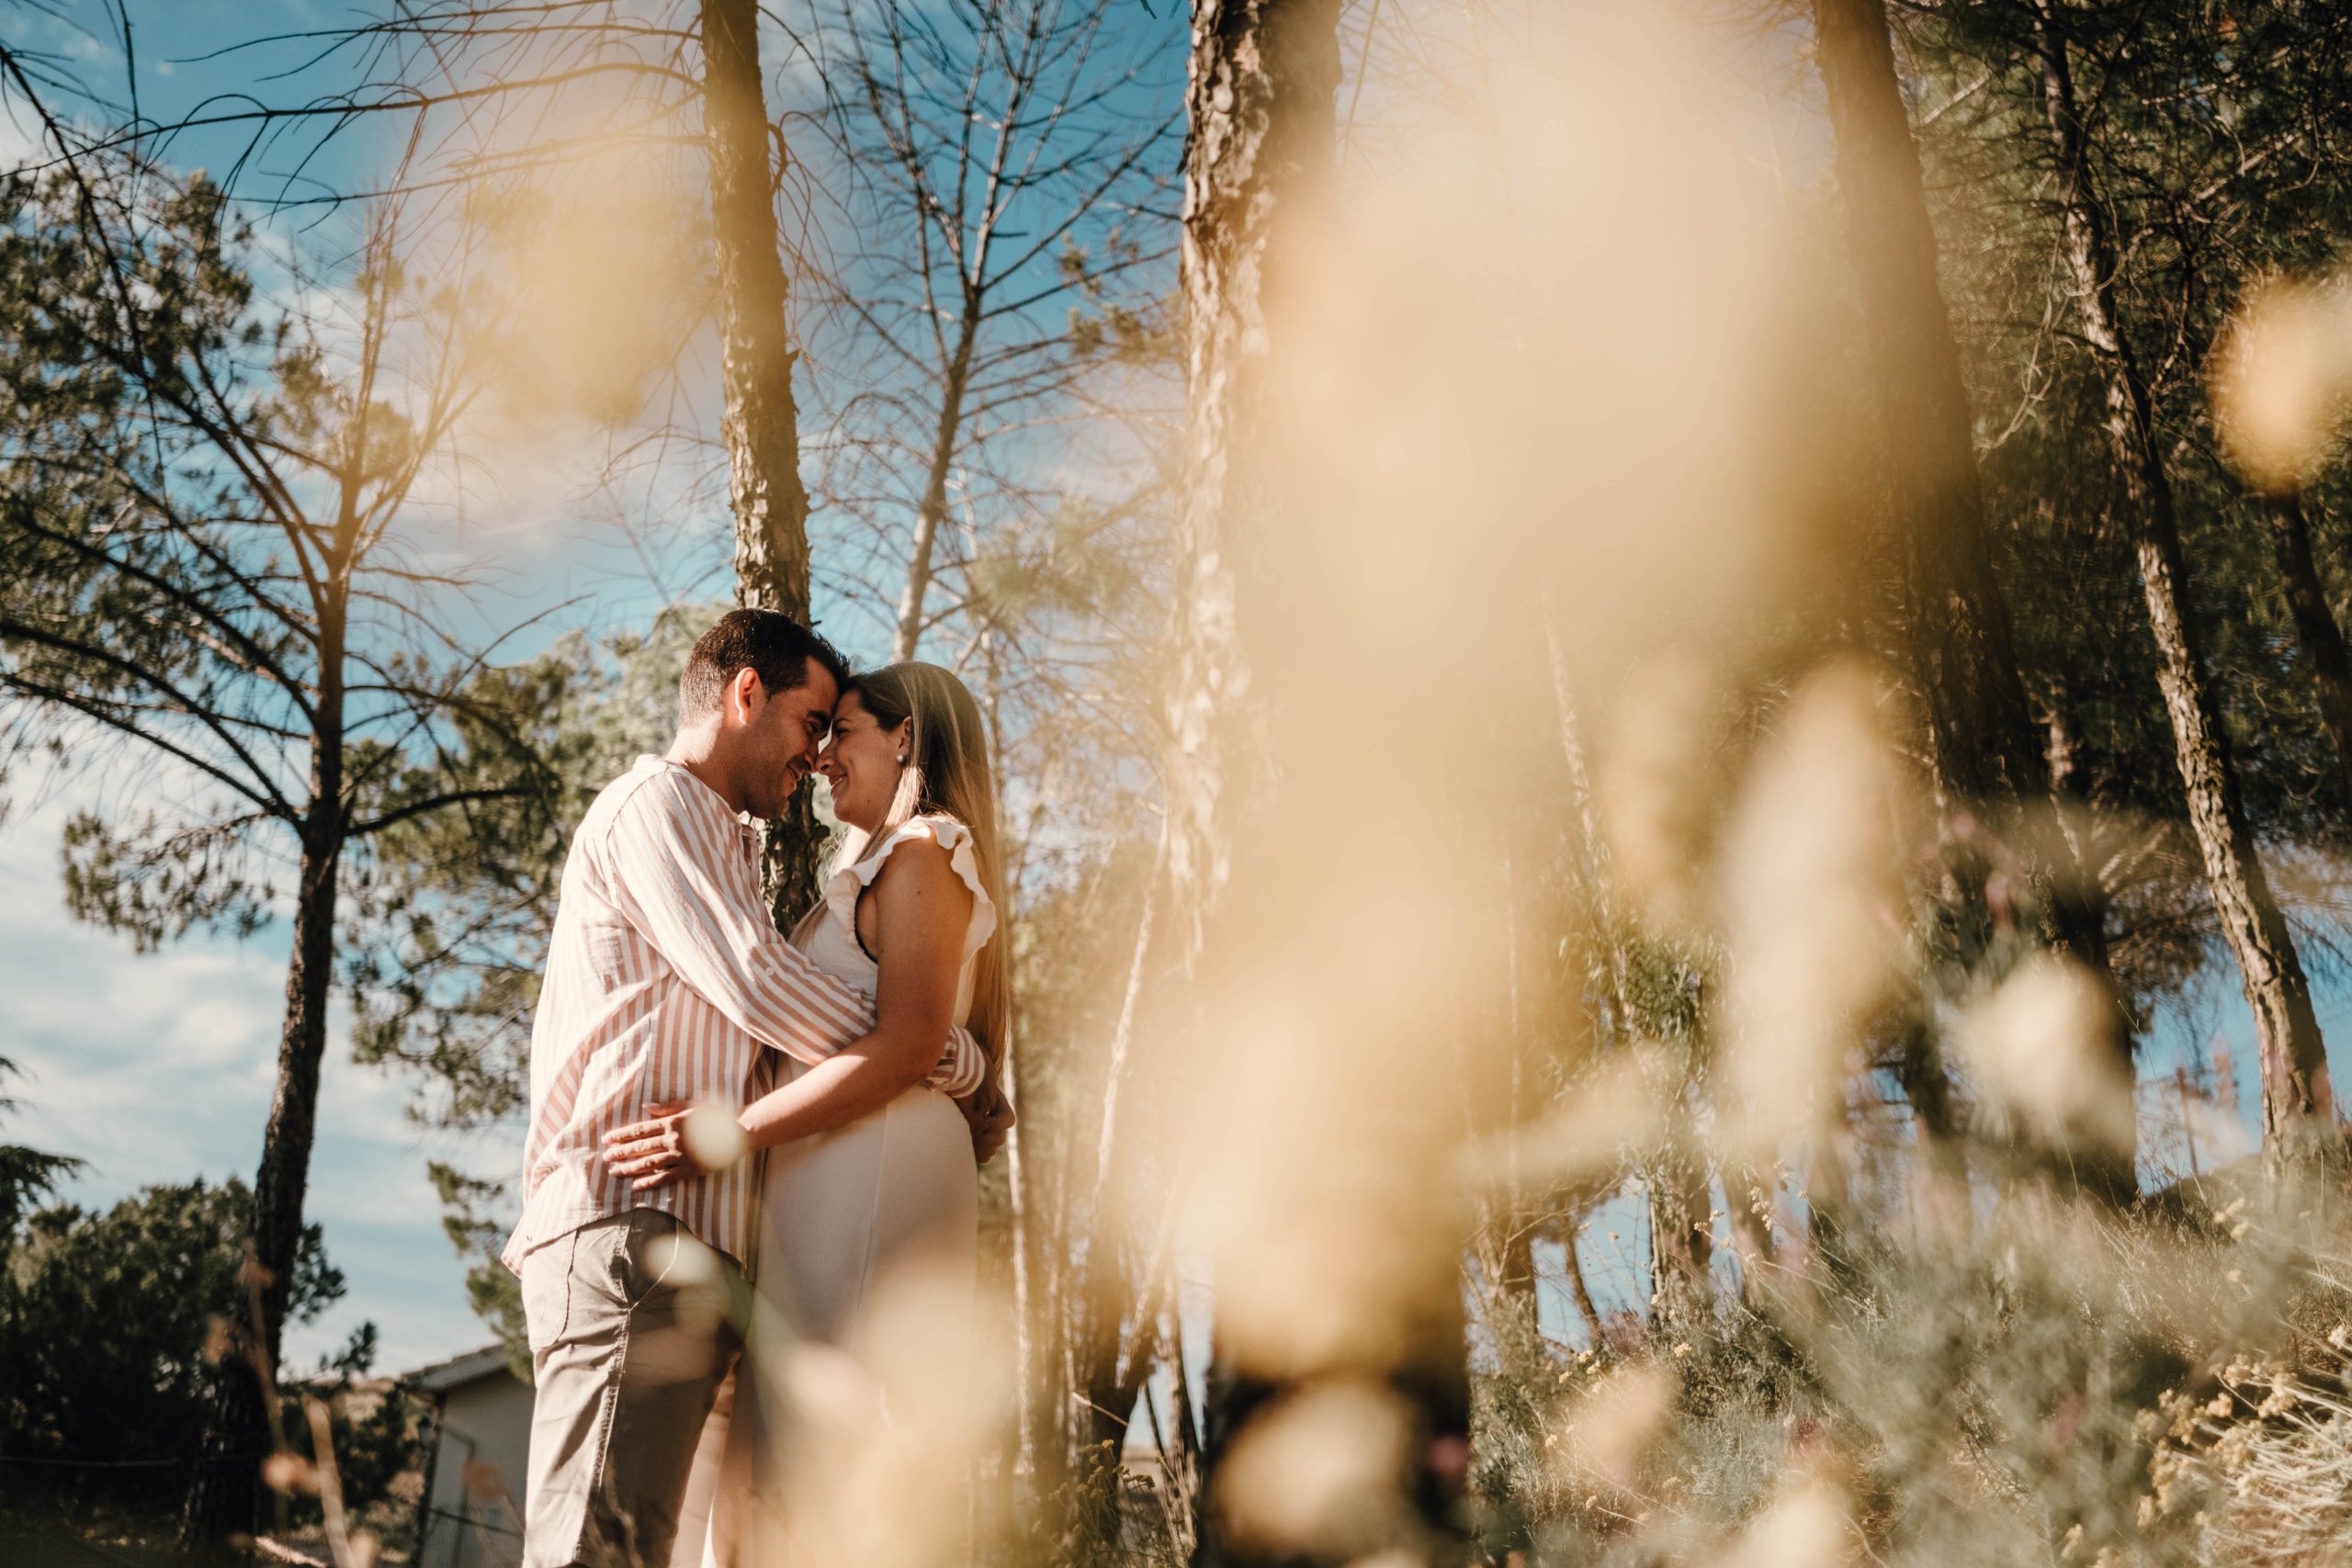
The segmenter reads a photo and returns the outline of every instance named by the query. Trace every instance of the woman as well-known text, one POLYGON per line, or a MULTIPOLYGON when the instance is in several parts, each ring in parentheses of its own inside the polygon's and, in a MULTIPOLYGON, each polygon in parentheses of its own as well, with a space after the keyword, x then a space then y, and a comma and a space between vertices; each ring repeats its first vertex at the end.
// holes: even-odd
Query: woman
MULTIPOLYGON (((971 1127, 955 1102, 923 1083, 952 1023, 970 1029, 995 1065, 1001 1059, 1008 1007, 993 784, 981 716, 970 694, 949 671, 909 661, 854 677, 844 688, 818 767, 830 784, 833 812, 848 831, 817 906, 797 924, 791 938, 820 967, 876 996, 876 1032, 816 1066, 785 1061, 786 1082, 742 1110, 739 1120, 751 1150, 766 1152, 761 1213, 751 1264, 755 1297, 734 1407, 714 1544, 759 1528, 757 1509, 729 1520, 739 1497, 763 1493, 778 1472, 772 1355, 786 1337, 844 1346, 879 1280, 913 1265, 969 1292, 977 1257, 978 1179, 971 1127)), ((644 1156, 630 1127, 615 1133, 607 1153, 620 1169, 644 1156)), ((679 1176, 674 1168, 643 1179, 639 1186, 679 1176)))
POLYGON ((745 1110, 741 1121, 752 1147, 769 1154, 758 1264, 762 1292, 802 1335, 838 1343, 876 1276, 911 1249, 970 1271, 977 1246, 977 1173, 967 1120, 948 1098, 922 1083, 951 1023, 968 1026, 994 1063, 1001 1053, 1006 1014, 993 790, 981 715, 969 693, 949 671, 911 661, 852 678, 818 763, 846 835, 818 904, 796 927, 792 940, 820 967, 876 996, 876 1033, 815 1067, 788 1061, 791 1080, 745 1110))

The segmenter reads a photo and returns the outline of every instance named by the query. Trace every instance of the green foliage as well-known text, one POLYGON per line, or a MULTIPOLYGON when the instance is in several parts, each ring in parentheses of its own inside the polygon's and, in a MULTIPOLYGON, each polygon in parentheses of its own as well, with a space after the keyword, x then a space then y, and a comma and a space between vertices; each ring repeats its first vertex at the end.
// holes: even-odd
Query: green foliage
MULTIPOLYGON (((217 1322, 249 1320, 252 1296, 239 1279, 252 1200, 248 1187, 233 1179, 218 1186, 201 1181, 149 1188, 101 1213, 68 1204, 43 1209, 22 1220, 6 1259, 8 1320, 0 1380, 8 1411, 9 1451, 16 1456, 96 1461, 186 1459, 197 1450, 217 1322)), ((318 1226, 303 1230, 289 1301, 289 1320, 310 1322, 345 1294, 344 1276, 327 1260, 318 1226)))
MULTIPOLYGON (((417 1055, 439 1071, 445 1121, 495 1119, 519 1096, 518 1021, 527 1015, 537 934, 551 909, 571 773, 615 720, 594 714, 577 643, 511 669, 494 663, 501 640, 457 634, 438 617, 475 580, 475 568, 413 534, 413 491, 433 465, 450 459, 476 369, 460 349, 472 300, 463 284, 409 276, 384 215, 345 278, 296 277, 279 298, 254 288, 255 238, 202 177, 181 182, 129 156, 0 183, 0 545, 13 569, 0 582, 0 692, 11 698, 10 728, 49 741, 70 766, 115 753, 137 761, 138 778, 92 769, 98 787, 63 835, 67 908, 151 949, 198 929, 250 936, 300 898, 310 918, 341 925, 339 976, 354 997, 362 1056, 417 1055)), ((101 1284, 77 1277, 99 1221, 73 1213, 37 1221, 22 1253, 17 1353, 66 1359, 27 1369, 24 1398, 77 1460, 96 1438, 68 1382, 81 1349, 58 1305, 101 1284)), ((213 1270, 172 1288, 196 1328, 168 1314, 109 1348, 136 1366, 164 1363, 135 1428, 191 1452, 204 1321, 249 1314, 213 1270)), ((322 984, 289 996, 287 1049, 316 1052, 326 1035, 322 984)), ((119 1368, 78 1375, 98 1399, 139 1375, 119 1368)), ((306 1139, 264 1148, 272 1177, 309 1154, 306 1139)), ((187 1269, 218 1265, 217 1249, 189 1244, 187 1269)), ((302 1292, 322 1282, 297 1278, 294 1314, 316 1308, 302 1292)), ((200 1222, 237 1225, 217 1196, 200 1222)))
MULTIPOLYGON (((0 1409, 9 1457, 42 1464, 4 1473, 12 1500, 80 1522, 108 1503, 143 1515, 175 1506, 188 1462, 198 1453, 224 1322, 251 1320, 254 1296, 243 1273, 252 1193, 234 1180, 153 1186, 101 1213, 60 1204, 30 1214, 13 1226, 0 1253, 0 1409)), ((311 1374, 284 1383, 278 1437, 297 1455, 314 1457, 306 1402, 323 1405, 345 1506, 383 1516, 394 1479, 414 1463, 416 1433, 410 1403, 398 1384, 371 1378, 379 1335, 368 1321, 311 1374)), ((347 1293, 344 1276, 327 1258, 319 1225, 303 1229, 288 1308, 289 1322, 310 1323, 347 1293)), ((315 1522, 322 1506, 315 1495, 299 1491, 288 1499, 289 1523, 315 1522)), ((398 1529, 400 1510, 381 1521, 398 1529)))
MULTIPOLYGON (((417 815, 375 835, 353 859, 342 943, 344 976, 356 1006, 352 1046, 357 1060, 409 1074, 415 1091, 410 1114, 436 1128, 474 1129, 511 1117, 527 1103, 531 1019, 571 833, 595 794, 640 753, 663 749, 675 728, 675 682, 693 641, 718 607, 689 604, 666 609, 643 634, 616 634, 599 642, 571 634, 528 662, 478 671, 450 698, 455 739, 435 764, 390 773, 385 808, 395 811, 407 794, 500 776, 508 757, 527 752, 552 779, 548 789, 468 803, 462 811, 417 815)), ((435 1161, 428 1168, 444 1206, 444 1227, 462 1259, 470 1305, 496 1332, 519 1376, 529 1375, 516 1280, 497 1257, 512 1218, 504 1211, 506 1186, 435 1161)))
MULTIPOLYGON (((368 1378, 376 1359, 378 1335, 374 1323, 362 1324, 344 1350, 329 1359, 317 1373, 286 1388, 283 1418, 287 1450, 316 1465, 321 1458, 309 1414, 312 1404, 324 1408, 328 1417, 327 1447, 341 1500, 354 1518, 369 1520, 380 1538, 398 1542, 413 1524, 413 1511, 395 1502, 394 1482, 415 1466, 419 1453, 416 1412, 404 1385, 395 1381, 368 1378)), ((323 1517, 323 1497, 304 1487, 288 1499, 289 1522, 310 1525, 323 1517)))
POLYGON ((357 1006, 353 1049, 360 1061, 413 1069, 420 1094, 413 1113, 431 1125, 467 1129, 499 1120, 522 1107, 527 1088, 529 1021, 571 832, 596 793, 639 753, 665 747, 675 724, 675 682, 692 641, 716 610, 684 604, 663 612, 645 634, 618 634, 599 643, 570 634, 527 662, 478 670, 447 694, 453 734, 438 757, 386 770, 381 808, 395 813, 408 801, 451 786, 495 788, 516 756, 529 756, 545 786, 406 818, 375 836, 354 854, 343 937, 344 974, 357 1006))
POLYGON ((501 1253, 512 1223, 501 1212, 506 1184, 470 1177, 437 1160, 429 1164, 427 1171, 444 1207, 444 1230, 458 1255, 468 1262, 465 1283, 471 1310, 493 1328, 514 1376, 526 1382, 533 1381, 533 1368, 517 1276, 502 1261, 501 1253))
MULTIPOLYGON (((82 1168, 85 1162, 70 1156, 49 1154, 21 1145, 0 1145, 0 1292, 7 1289, 6 1257, 16 1238, 18 1223, 31 1201, 51 1192, 58 1179, 82 1168)), ((0 1094, 0 1114, 15 1111, 20 1103, 13 1098, 0 1094)), ((18 1071, 13 1062, 0 1057, 0 1079, 18 1071)))
POLYGON ((1069 306, 1069 353, 1078 360, 1101 359, 1140 367, 1165 365, 1182 350, 1175 323, 1181 314, 1171 301, 1125 302, 1113 294, 1109 286, 1145 259, 1142 248, 1127 230, 1114 225, 1091 247, 1068 240, 1055 259, 1063 281, 1080 290, 1082 302, 1069 306))
MULTIPOLYGON (((463 809, 509 800, 545 815, 557 775, 532 750, 535 694, 489 665, 495 644, 467 646, 435 619, 468 569, 414 565, 402 531, 413 487, 452 440, 466 370, 447 356, 401 368, 411 392, 393 400, 390 342, 445 340, 456 328, 447 293, 404 276, 386 230, 375 235, 356 277, 364 328, 356 357, 339 345, 341 327, 254 289, 255 242, 214 187, 129 163, 0 182, 0 546, 21 569, 0 584, 0 687, 17 701, 12 722, 78 764, 123 747, 153 773, 137 794, 107 786, 69 822, 63 845, 68 908, 149 949, 198 929, 250 936, 287 903, 293 833, 314 857, 445 813, 450 835, 504 820, 463 809), (100 222, 82 200, 83 180, 98 182, 109 200, 100 222)), ((472 850, 485 863, 509 846, 486 831, 472 850)))
MULTIPOLYGON (((2352 100, 2352 23, 2336 6, 2061 8, 2080 96, 2098 106, 2093 169, 2123 249, 2118 297, 2137 353, 2148 367, 2191 563, 2195 615, 2213 665, 2248 809, 2273 840, 2341 842, 2347 824, 2340 773, 2312 705, 2308 668, 2283 606, 2277 565, 2251 502, 2222 460, 2207 400, 2211 354, 2229 315, 2254 284, 2279 268, 2307 270, 2333 260, 2352 223, 2341 130, 2352 100)), ((2121 964, 2155 994, 2178 990, 2196 966, 2196 944, 2164 910, 2199 897, 2193 852, 2164 833, 2135 842, 2131 816, 2177 820, 2181 808, 2128 538, 2109 512, 2115 481, 2098 451, 2106 393, 2099 364, 2053 313, 2059 218, 2039 149, 2048 144, 2039 65, 2019 7, 1987 2, 1900 14, 1908 57, 1922 76, 1921 121, 1947 289, 1973 383, 1990 516, 2007 525, 1998 537, 2024 667, 2040 700, 2078 726, 2079 793, 2123 818, 2112 852, 2124 867, 2121 964)), ((2352 494, 2341 464, 2308 497, 2324 537, 2337 537, 2352 494)), ((2346 588, 2339 551, 2322 552, 2338 603, 2346 588)))
POLYGON ((136 951, 149 952, 194 930, 211 930, 241 938, 254 934, 269 920, 268 889, 249 876, 243 824, 205 823, 175 828, 151 811, 127 822, 109 823, 93 812, 80 811, 68 819, 62 844, 66 907, 77 918, 130 936, 136 951))
MULTIPOLYGON (((265 558, 254 537, 263 510, 240 492, 230 464, 190 419, 158 418, 174 399, 191 402, 208 376, 226 400, 207 414, 248 422, 256 439, 271 439, 291 404, 255 389, 269 374, 269 355, 244 350, 251 284, 232 261, 250 237, 227 222, 218 193, 200 182, 156 196, 141 215, 154 226, 119 248, 86 236, 68 186, 17 176, 0 186, 0 443, 8 457, 0 488, 0 537, 27 570, 0 590, 0 667, 9 689, 34 707, 150 735, 241 795, 224 827, 277 808, 276 737, 292 718, 278 674, 295 682, 308 628, 280 600, 290 564, 265 558)), ((75 848, 87 855, 75 908, 94 918, 121 917, 145 941, 198 919, 107 886, 126 870, 150 880, 177 869, 177 891, 230 866, 211 835, 180 838, 152 816, 129 834, 136 845, 107 848, 94 824, 81 823, 75 848)), ((247 905, 232 894, 212 895, 214 910, 241 917, 247 905)))

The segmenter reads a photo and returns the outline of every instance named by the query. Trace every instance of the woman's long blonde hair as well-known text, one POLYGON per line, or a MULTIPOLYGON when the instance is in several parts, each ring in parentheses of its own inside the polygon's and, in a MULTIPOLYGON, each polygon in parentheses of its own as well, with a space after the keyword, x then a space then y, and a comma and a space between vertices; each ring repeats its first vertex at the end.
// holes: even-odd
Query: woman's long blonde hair
POLYGON ((854 828, 847 830, 836 864, 853 865, 874 845, 917 815, 938 813, 952 816, 970 831, 981 882, 997 912, 996 929, 977 957, 969 1028, 995 1063, 1001 1061, 1009 1024, 1010 997, 1006 961, 1010 908, 1001 885, 995 784, 983 714, 967 686, 947 669, 922 661, 904 661, 854 675, 842 686, 842 698, 854 694, 886 732, 911 719, 908 759, 897 793, 877 830, 871 837, 854 828))

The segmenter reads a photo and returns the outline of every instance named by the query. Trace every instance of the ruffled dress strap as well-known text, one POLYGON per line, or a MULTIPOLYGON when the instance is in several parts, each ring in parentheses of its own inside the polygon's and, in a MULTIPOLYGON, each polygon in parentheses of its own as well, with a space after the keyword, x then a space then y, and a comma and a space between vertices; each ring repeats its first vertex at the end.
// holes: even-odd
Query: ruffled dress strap
POLYGON ((949 852, 951 867, 974 896, 974 904, 962 951, 962 960, 968 964, 995 934, 1000 916, 980 877, 972 834, 963 822, 944 813, 917 816, 895 829, 878 849, 870 850, 854 863, 837 867, 829 881, 824 898, 829 915, 863 952, 855 926, 857 902, 865 888, 871 886, 899 845, 919 838, 933 842, 949 852))

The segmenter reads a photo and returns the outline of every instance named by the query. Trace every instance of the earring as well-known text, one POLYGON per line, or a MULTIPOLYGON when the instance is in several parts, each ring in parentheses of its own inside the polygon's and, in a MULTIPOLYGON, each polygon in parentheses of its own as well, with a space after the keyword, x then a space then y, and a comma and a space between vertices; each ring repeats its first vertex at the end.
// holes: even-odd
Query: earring
POLYGON ((898 764, 902 767, 906 765, 908 760, 905 754, 901 753, 897 758, 898 764))

